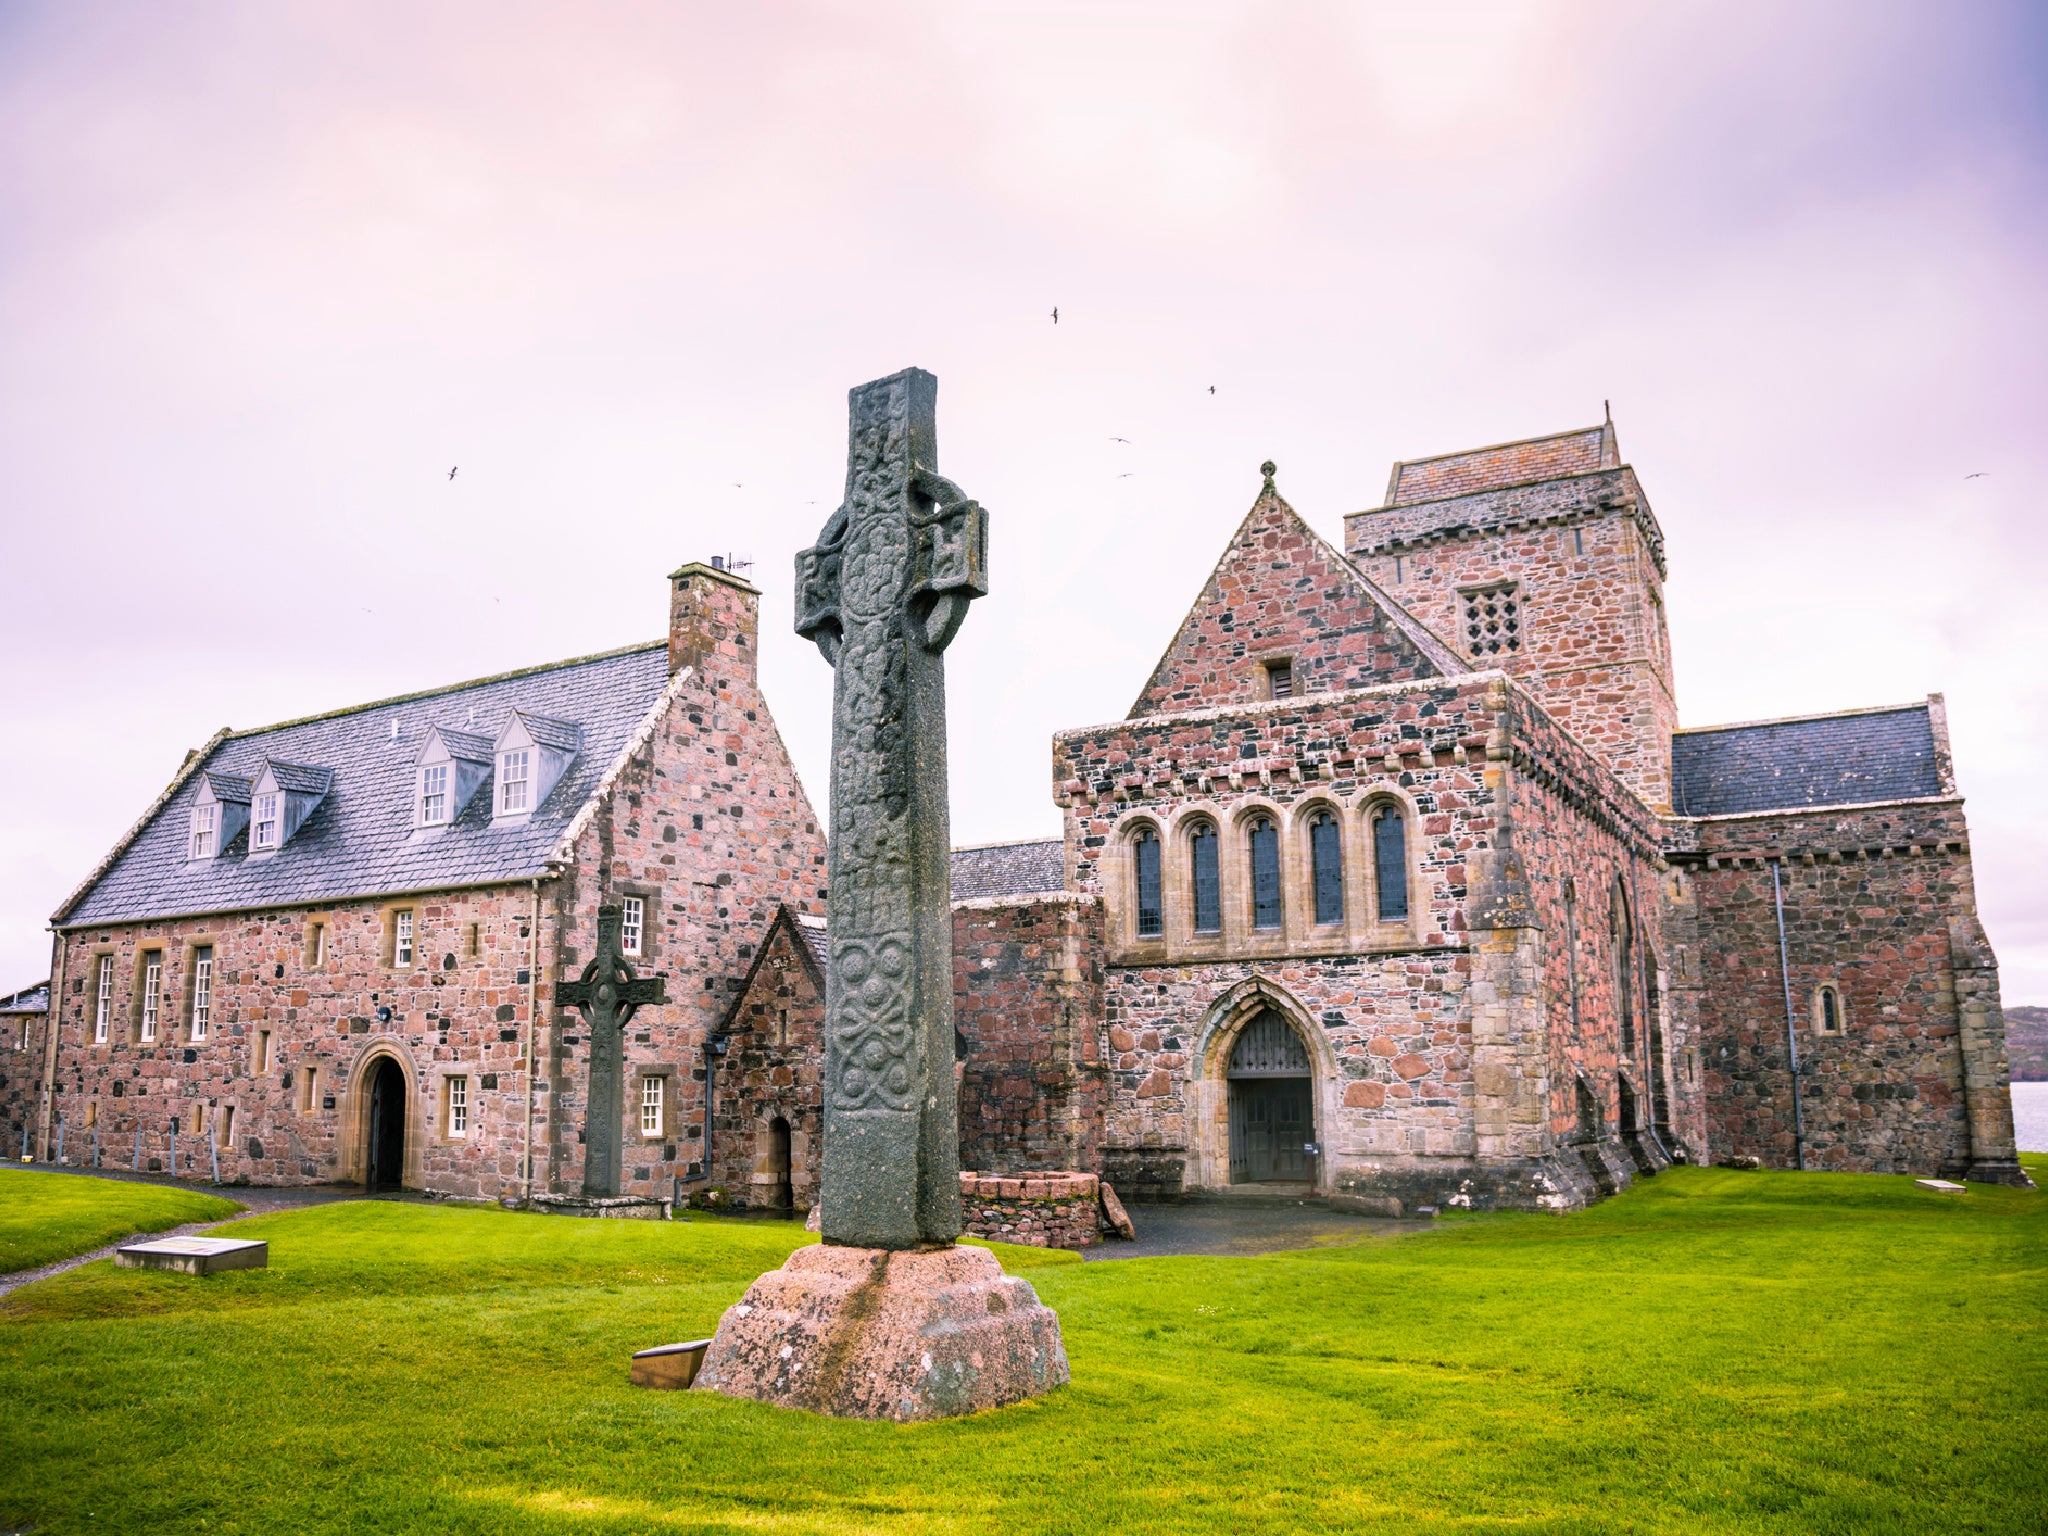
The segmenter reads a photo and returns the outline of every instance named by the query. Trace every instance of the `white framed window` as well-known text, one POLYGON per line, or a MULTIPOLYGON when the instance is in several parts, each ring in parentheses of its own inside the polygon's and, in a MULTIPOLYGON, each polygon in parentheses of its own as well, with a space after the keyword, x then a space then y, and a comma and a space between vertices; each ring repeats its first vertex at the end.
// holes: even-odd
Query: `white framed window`
POLYGON ((102 955, 99 959, 95 991, 94 1040, 96 1044, 106 1044, 109 1039, 111 1017, 114 958, 110 955, 102 955))
POLYGON ((400 966, 410 966, 414 961, 414 913, 408 909, 401 909, 394 913, 394 933, 393 964, 400 966))
POLYGON ((256 795, 250 845, 253 849, 270 849, 278 846, 280 794, 275 793, 256 795))
POLYGON ((452 1138, 462 1138, 467 1136, 469 1124, 468 1080, 466 1076, 456 1075, 445 1078, 447 1135, 452 1138))
POLYGON ((642 953, 645 904, 643 898, 635 896, 622 897, 621 949, 623 954, 630 957, 639 957, 642 953))
POLYGON ((422 826, 442 825, 448 821, 449 801, 448 789, 449 769, 447 764, 433 764, 421 769, 419 820, 422 826))
POLYGON ((162 961, 160 952, 152 951, 145 955, 141 1008, 140 1038, 143 1043, 153 1042, 157 1036, 158 1016, 162 975, 162 961))
POLYGON ((194 807, 192 815, 192 858, 212 858, 216 851, 216 843, 218 807, 214 804, 201 804, 194 807))
POLYGON ((531 749, 522 748, 500 753, 498 760, 499 802, 498 809, 501 814, 525 812, 530 809, 531 771, 532 754, 531 749))
POLYGON ((206 1040, 210 1028, 211 990, 214 950, 208 946, 195 949, 193 964, 193 988, 190 1038, 196 1042, 206 1040))
POLYGON ((659 1137, 663 1130, 664 1079, 658 1076, 647 1076, 642 1079, 642 1090, 640 1102, 640 1128, 642 1136, 652 1138, 659 1137))

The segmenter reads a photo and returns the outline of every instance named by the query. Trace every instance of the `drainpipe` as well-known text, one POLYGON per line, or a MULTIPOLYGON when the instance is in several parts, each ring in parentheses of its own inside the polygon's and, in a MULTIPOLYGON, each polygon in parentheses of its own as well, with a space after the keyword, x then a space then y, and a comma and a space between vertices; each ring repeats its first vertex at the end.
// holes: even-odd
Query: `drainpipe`
POLYGON ((1793 1105, 1795 1116, 1795 1156, 1797 1169, 1804 1172, 1803 1141, 1803 1115, 1797 1042, 1797 1032, 1791 982, 1779 860, 1772 862, 1774 897, 1784 993, 1788 1049, 1792 1078, 1793 1105))
POLYGON ((526 1059, 523 1204, 530 1204, 533 1193, 533 1127, 536 1073, 537 1002, 540 923, 540 880, 536 878, 530 882, 531 894, 529 929, 528 980, 528 1019, 526 1035, 526 1059))
POLYGON ((38 1118, 36 1153, 38 1161, 48 1162, 50 1123, 54 1108, 54 1094, 58 1057, 58 1042, 61 1031, 62 989, 68 949, 65 932, 58 930, 56 940, 56 961, 50 983, 49 1007, 46 1017, 45 1065, 38 1118))

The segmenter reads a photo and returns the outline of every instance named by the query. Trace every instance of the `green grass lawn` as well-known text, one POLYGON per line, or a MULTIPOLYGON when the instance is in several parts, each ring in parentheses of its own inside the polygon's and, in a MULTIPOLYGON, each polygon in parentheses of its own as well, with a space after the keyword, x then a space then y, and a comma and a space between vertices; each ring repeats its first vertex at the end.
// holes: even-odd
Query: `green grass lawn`
POLYGON ((237 1202, 184 1189, 0 1166, 0 1274, 31 1268, 94 1249, 137 1232, 160 1232, 188 1222, 220 1220, 243 1208, 237 1202))
POLYGON ((654 1226, 384 1203, 349 1203, 257 1218, 236 1229, 271 1239, 271 1269, 202 1279, 89 1265, 0 1302, 0 1529, 297 1532, 1231 1532, 2039 1532, 2048 1526, 2048 1195, 1979 1186, 1945 1197, 1898 1178, 1675 1170, 1582 1215, 1460 1218, 1424 1234, 1263 1257, 1154 1259, 1083 1265, 1064 1256, 1000 1249, 1061 1313, 1075 1384, 1045 1400, 965 1420, 917 1426, 835 1422, 698 1393, 644 1393, 624 1383, 631 1349, 707 1333, 749 1280, 802 1239, 791 1226, 711 1219, 654 1226))

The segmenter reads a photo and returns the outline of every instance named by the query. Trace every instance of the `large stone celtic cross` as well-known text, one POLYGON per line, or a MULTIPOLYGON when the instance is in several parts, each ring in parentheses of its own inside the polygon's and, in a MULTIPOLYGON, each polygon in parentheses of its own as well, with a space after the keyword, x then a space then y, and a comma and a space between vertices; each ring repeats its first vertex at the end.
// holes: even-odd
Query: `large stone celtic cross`
POLYGON ((584 1196, 608 1199, 620 1195, 624 1125, 623 1039, 625 1027, 639 1006, 666 1002, 664 977, 638 978, 621 951, 622 909, 615 904, 599 907, 596 953, 578 981, 561 983, 556 989, 559 1004, 578 1008, 585 1020, 590 1050, 585 1135, 584 1196))
POLYGON ((826 1243, 889 1250, 950 1243, 960 1234, 957 1113, 953 1059, 950 860, 943 655, 973 598, 986 592, 986 513, 936 472, 935 377, 910 369, 850 391, 850 440, 845 496, 813 547, 797 555, 796 629, 835 666, 828 891, 829 955, 821 1203, 826 1243))

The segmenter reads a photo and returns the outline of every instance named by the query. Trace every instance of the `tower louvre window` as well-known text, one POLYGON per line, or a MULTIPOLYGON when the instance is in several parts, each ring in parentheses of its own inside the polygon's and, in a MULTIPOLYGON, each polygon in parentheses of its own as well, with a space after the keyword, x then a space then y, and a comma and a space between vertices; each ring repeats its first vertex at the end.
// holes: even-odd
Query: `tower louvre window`
POLYGON ((1517 583, 1509 582, 1463 592, 1465 638, 1468 649, 1474 657, 1519 653, 1521 646, 1521 608, 1517 583))
POLYGON ((1139 830, 1133 844, 1134 871, 1137 890, 1137 932, 1142 937, 1155 937, 1161 934, 1163 927, 1161 889, 1160 843, 1150 828, 1139 830))
POLYGON ((1293 664, 1291 659, 1265 662, 1264 668, 1268 686, 1268 697, 1272 699, 1285 699, 1293 696, 1295 692, 1295 682, 1293 664))

